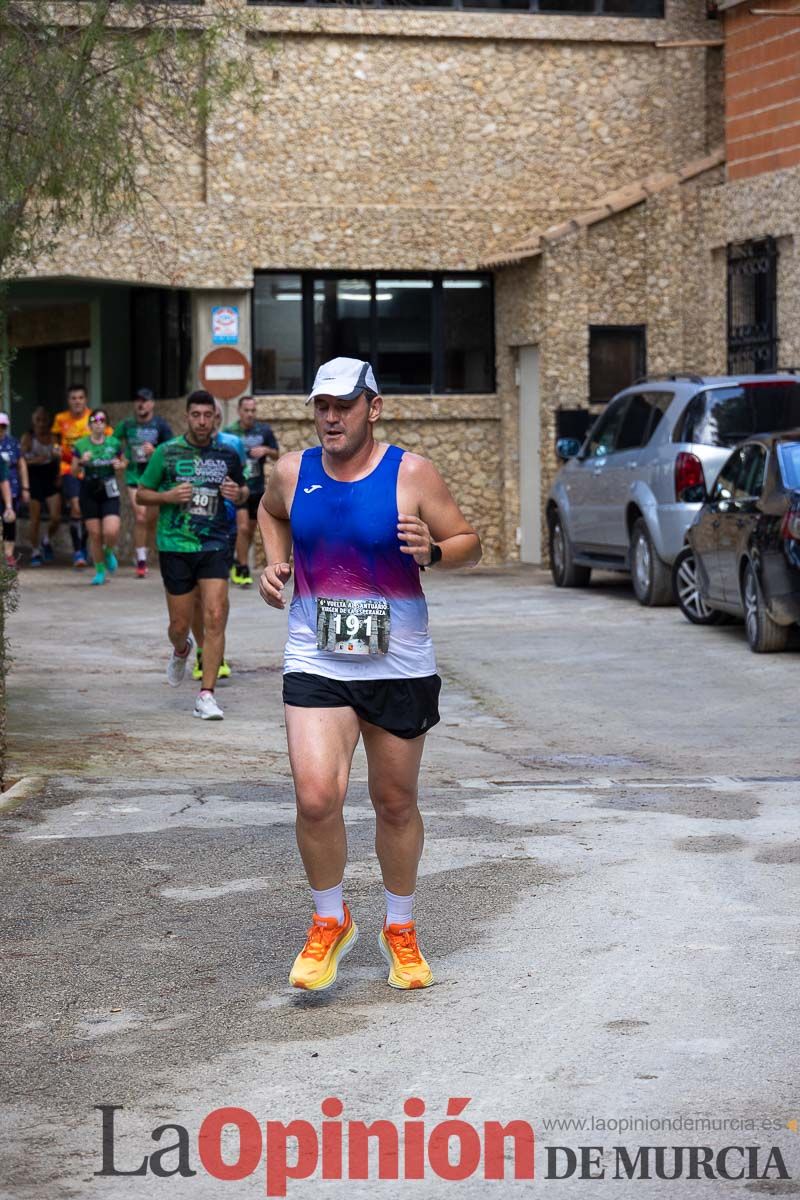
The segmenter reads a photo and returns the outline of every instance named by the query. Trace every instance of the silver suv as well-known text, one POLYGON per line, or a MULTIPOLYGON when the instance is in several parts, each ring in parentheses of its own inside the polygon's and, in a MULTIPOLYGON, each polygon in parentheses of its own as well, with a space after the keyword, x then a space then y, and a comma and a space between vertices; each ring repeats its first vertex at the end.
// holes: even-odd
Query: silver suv
POLYGON ((800 379, 784 374, 728 377, 672 376, 644 378, 615 396, 594 424, 582 445, 575 439, 559 439, 556 449, 565 464, 555 478, 547 503, 551 571, 556 587, 580 587, 588 584, 592 568, 630 572, 636 598, 644 605, 673 604, 670 566, 685 543, 685 535, 732 447, 751 435, 800 428, 800 379))

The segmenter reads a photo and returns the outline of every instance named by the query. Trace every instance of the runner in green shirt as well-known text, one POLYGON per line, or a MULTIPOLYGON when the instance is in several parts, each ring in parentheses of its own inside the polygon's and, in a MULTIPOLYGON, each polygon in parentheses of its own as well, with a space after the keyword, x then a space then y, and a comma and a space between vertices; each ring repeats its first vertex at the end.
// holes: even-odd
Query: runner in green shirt
POLYGON ((167 669, 167 680, 174 687, 182 682, 193 641, 190 631, 196 593, 198 589, 203 609, 204 634, 202 686, 194 707, 194 715, 203 719, 222 719, 223 713, 213 693, 223 653, 228 609, 228 577, 231 561, 225 500, 242 504, 248 495, 239 457, 231 447, 220 444, 214 436, 215 401, 209 393, 200 389, 187 397, 187 433, 155 448, 138 484, 138 503, 159 507, 157 542, 169 613, 168 635, 173 648, 167 669))
POLYGON ((88 423, 89 434, 76 440, 72 448, 72 474, 80 477, 80 509, 87 530, 92 557, 95 565, 95 574, 91 582, 93 586, 106 583, 106 570, 113 575, 118 565, 115 550, 120 530, 120 491, 115 472, 125 466, 121 445, 115 436, 106 434, 108 419, 105 410, 101 408, 91 412, 88 423))
POLYGON ((145 578, 147 574, 148 543, 155 527, 157 512, 154 506, 146 507, 138 502, 137 491, 140 478, 156 447, 173 438, 172 428, 164 418, 155 414, 155 399, 152 390, 143 387, 137 391, 133 401, 134 415, 126 418, 115 428, 114 435, 125 445, 128 462, 125 477, 134 514, 134 537, 137 578, 145 578))

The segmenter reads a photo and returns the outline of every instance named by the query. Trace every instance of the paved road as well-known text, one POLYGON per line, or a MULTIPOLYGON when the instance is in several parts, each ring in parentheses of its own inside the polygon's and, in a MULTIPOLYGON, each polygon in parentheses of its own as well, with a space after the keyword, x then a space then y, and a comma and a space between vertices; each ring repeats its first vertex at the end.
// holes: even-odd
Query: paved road
MULTIPOLYGON (((195 1138, 204 1115, 225 1104, 246 1108, 261 1122, 310 1121, 319 1132, 323 1099, 340 1097, 344 1120, 403 1122, 406 1098, 423 1098, 427 1133, 444 1120, 448 1097, 471 1097, 462 1118, 481 1131, 486 1120, 528 1120, 536 1130, 536 1185, 555 1197, 682 1196, 800 1194, 800 1135, 785 1126, 800 1115, 798 1096, 798 653, 756 658, 746 648, 741 627, 689 628, 675 610, 641 610, 624 582, 558 593, 541 572, 520 570, 425 576, 445 689, 442 725, 430 736, 422 774, 427 833, 418 916, 438 986, 410 996, 387 989, 375 942, 381 898, 363 759, 356 760, 348 810, 351 857, 347 892, 363 933, 334 990, 319 996, 292 994, 285 979, 310 910, 293 838, 293 806, 279 696, 284 616, 264 607, 253 592, 234 594, 229 651, 236 673, 223 694, 224 724, 191 720, 192 689, 165 686, 164 603, 158 582, 121 577, 99 590, 69 572, 23 574, 21 611, 12 619, 11 777, 40 776, 32 795, 0 818, 3 1025, 0 1199, 264 1195, 264 1161, 247 1180, 220 1183, 201 1167, 195 1138), (632 1182, 612 1179, 615 1146, 760 1145, 759 1169, 777 1144, 793 1180, 632 1182), (193 1177, 100 1177, 100 1104, 117 1105, 116 1165, 129 1170, 180 1135, 149 1136, 158 1125, 180 1123, 188 1129, 193 1177), (605 1146, 605 1180, 547 1179, 548 1147, 605 1146), (686 1118, 744 1123, 744 1130, 691 1131, 686 1118), (546 1122, 595 1116, 595 1129, 548 1130, 546 1122), (634 1132, 597 1127, 626 1117, 640 1122, 634 1132), (685 1123, 671 1132, 641 1126, 664 1118, 685 1123)), ((521 1196, 529 1182, 442 1181, 428 1165, 424 1182, 368 1181, 289 1182, 290 1197, 521 1196)), ((178 1166, 177 1151, 161 1161, 165 1171, 178 1166)))

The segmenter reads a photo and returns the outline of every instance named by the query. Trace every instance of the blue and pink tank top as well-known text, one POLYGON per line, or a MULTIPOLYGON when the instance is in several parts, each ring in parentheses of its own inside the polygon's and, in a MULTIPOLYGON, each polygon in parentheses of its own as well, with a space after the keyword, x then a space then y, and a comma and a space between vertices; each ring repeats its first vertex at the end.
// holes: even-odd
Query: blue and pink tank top
POLYGON ((352 483, 335 480, 323 470, 321 446, 306 450, 302 456, 298 480, 290 514, 294 551, 295 584, 289 612, 289 631, 284 660, 284 672, 303 671, 335 679, 358 680, 425 677, 437 672, 434 652, 428 629, 428 611, 420 583, 420 571, 412 556, 401 553, 397 532, 397 478, 404 450, 391 444, 371 474, 352 483), (391 617, 388 653, 349 657, 317 648, 317 598, 353 600, 388 600, 391 617))

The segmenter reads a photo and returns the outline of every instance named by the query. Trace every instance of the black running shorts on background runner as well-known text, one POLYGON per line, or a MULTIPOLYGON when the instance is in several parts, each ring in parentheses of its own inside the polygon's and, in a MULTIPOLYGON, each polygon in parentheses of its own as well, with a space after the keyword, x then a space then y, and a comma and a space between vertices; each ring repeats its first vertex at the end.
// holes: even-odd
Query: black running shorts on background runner
POLYGON ((192 591, 200 579, 223 579, 227 580, 231 565, 231 557, 227 548, 196 552, 159 552, 159 563, 165 590, 172 595, 183 595, 192 591))
POLYGON ((120 515, 120 498, 107 496, 104 489, 94 489, 82 485, 79 493, 81 516, 84 520, 101 520, 106 517, 120 515))
POLYGON ((262 491, 257 493, 250 493, 246 502, 248 511, 249 518, 252 520, 257 520, 257 514, 260 503, 264 493, 262 491))
POLYGON ((283 700, 286 705, 314 708, 351 707, 361 719, 403 739, 413 739, 425 733, 439 722, 438 700, 442 681, 437 674, 418 678, 353 681, 337 680, 305 672, 288 672, 283 675, 283 700))

